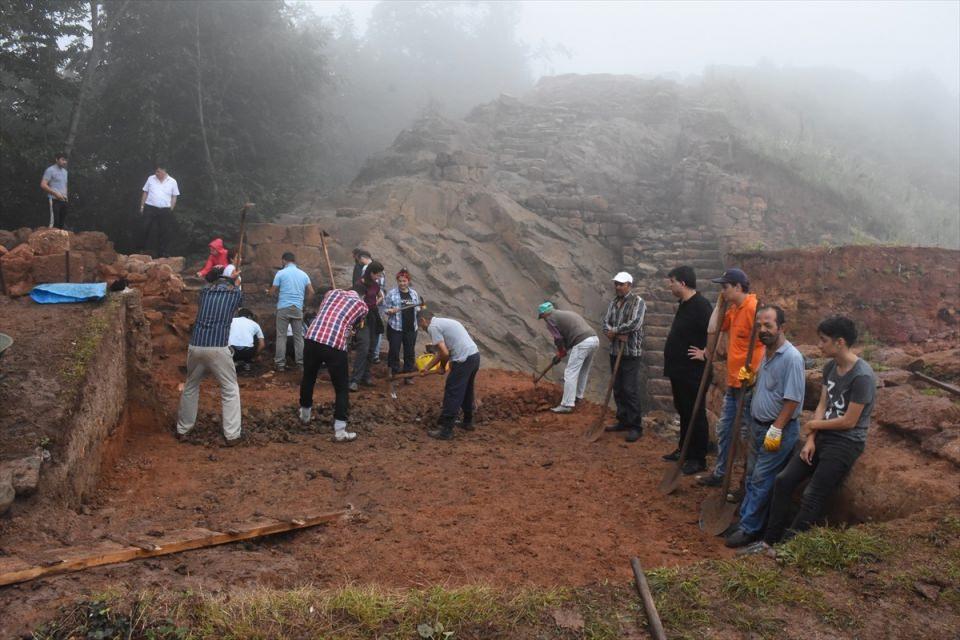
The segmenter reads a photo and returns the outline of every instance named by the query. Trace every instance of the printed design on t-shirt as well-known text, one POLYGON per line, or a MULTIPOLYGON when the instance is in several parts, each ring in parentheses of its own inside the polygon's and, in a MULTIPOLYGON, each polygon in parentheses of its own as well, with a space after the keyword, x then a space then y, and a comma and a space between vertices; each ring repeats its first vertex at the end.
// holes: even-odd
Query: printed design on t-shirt
POLYGON ((825 413, 825 419, 832 419, 842 417, 846 412, 848 401, 842 392, 834 399, 833 391, 836 386, 836 381, 832 379, 827 379, 828 406, 825 413))

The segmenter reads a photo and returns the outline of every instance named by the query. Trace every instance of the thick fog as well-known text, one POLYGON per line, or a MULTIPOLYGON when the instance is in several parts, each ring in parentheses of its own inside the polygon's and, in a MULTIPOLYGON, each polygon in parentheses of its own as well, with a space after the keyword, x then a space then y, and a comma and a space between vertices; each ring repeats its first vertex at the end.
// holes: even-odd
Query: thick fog
MULTIPOLYGON (((552 53, 534 61, 535 75, 565 73, 623 73, 668 75, 683 77, 699 73, 708 65, 754 65, 761 61, 781 66, 806 67, 837 67, 861 73, 875 80, 889 80, 905 72, 927 71, 937 78, 952 95, 960 94, 960 2, 946 1, 922 2, 688 2, 568 1, 528 0, 520 3, 517 36, 536 53, 552 53)), ((361 30, 366 26, 377 2, 373 0, 320 0, 305 3, 317 14, 330 16, 346 7, 361 30)))

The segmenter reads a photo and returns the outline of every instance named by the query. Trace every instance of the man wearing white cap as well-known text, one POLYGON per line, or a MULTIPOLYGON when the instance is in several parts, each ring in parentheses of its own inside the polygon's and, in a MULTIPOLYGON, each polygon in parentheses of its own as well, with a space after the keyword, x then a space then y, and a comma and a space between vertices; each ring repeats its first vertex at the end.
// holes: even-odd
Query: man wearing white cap
POLYGON ((606 431, 627 431, 626 442, 634 442, 642 436, 642 416, 638 376, 641 366, 641 357, 642 327, 645 311, 645 302, 633 292, 633 277, 628 273, 619 271, 613 279, 616 296, 610 303, 602 322, 604 334, 611 341, 610 350, 610 365, 613 372, 618 353, 623 349, 619 368, 614 379, 613 391, 617 410, 617 422, 607 427, 606 431))

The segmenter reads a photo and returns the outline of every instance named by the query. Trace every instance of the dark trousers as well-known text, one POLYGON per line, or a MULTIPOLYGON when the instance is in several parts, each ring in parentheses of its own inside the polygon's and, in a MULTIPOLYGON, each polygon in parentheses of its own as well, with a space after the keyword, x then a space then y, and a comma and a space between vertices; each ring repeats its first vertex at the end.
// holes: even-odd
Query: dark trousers
POLYGON ((304 352, 303 375, 300 387, 300 406, 305 408, 312 407, 313 403, 312 397, 317 377, 322 366, 326 366, 336 394, 335 401, 334 416, 336 420, 348 421, 349 410, 348 352, 305 338, 304 345, 304 352))
POLYGON ((388 355, 388 365, 391 372, 395 374, 400 372, 400 354, 402 348, 403 358, 403 373, 416 371, 415 358, 415 350, 417 334, 415 329, 405 330, 396 330, 388 326, 387 329, 387 335, 389 348, 388 355))
POLYGON ((145 250, 155 245, 156 254, 161 257, 167 256, 167 244, 174 234, 174 217, 171 208, 160 208, 145 204, 144 211, 145 220, 142 244, 145 250), (151 243, 152 236, 156 242, 151 243))
POLYGON ((364 327, 357 331, 356 347, 354 357, 352 374, 350 376, 350 382, 357 383, 366 382, 370 380, 370 370, 373 359, 373 351, 376 340, 376 326, 374 322, 371 322, 371 317, 368 312, 364 327))
POLYGON ((256 354, 256 347, 239 347, 233 346, 233 362, 252 362, 256 354))
POLYGON ((451 426, 462 409, 464 423, 472 423, 474 406, 474 388, 475 380, 480 364, 480 357, 478 353, 470 356, 462 362, 452 362, 450 371, 446 374, 447 378, 445 384, 443 402, 440 419, 440 425, 445 427, 451 426))
POLYGON ((674 406, 679 415, 680 421, 680 433, 678 446, 682 447, 685 436, 692 423, 693 432, 687 454, 687 459, 691 460, 704 461, 706 456, 709 437, 705 406, 706 402, 701 402, 697 415, 693 417, 693 410, 699 388, 699 381, 693 381, 685 379, 670 378, 674 406))
POLYGON ((67 201, 53 199, 49 200, 53 215, 53 224, 55 228, 65 229, 65 221, 69 211, 69 206, 67 201))
POLYGON ((864 449, 864 443, 837 437, 823 438, 817 437, 816 447, 811 466, 801 459, 798 452, 794 454, 787 465, 776 477, 764 539, 770 545, 791 537, 796 533, 807 530, 822 518, 829 498, 835 493, 864 449), (791 522, 792 498, 795 490, 806 478, 811 478, 802 495, 800 509, 791 522))
MULTIPOLYGON (((623 355, 621 359, 619 370, 614 381, 613 394, 617 408, 616 417, 619 424, 628 428, 642 430, 642 415, 639 384, 638 379, 642 361, 640 357, 623 355)), ((612 373, 616 360, 616 355, 610 354, 610 365, 612 373)))

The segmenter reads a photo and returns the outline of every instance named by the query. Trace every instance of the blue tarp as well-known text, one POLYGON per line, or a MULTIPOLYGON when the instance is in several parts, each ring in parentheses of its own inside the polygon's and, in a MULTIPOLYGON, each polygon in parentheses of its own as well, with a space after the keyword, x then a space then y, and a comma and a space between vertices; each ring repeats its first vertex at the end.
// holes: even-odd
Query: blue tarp
POLYGON ((33 288, 29 295, 35 302, 43 304, 72 303, 101 300, 106 296, 107 288, 107 283, 54 283, 37 285, 33 288))

